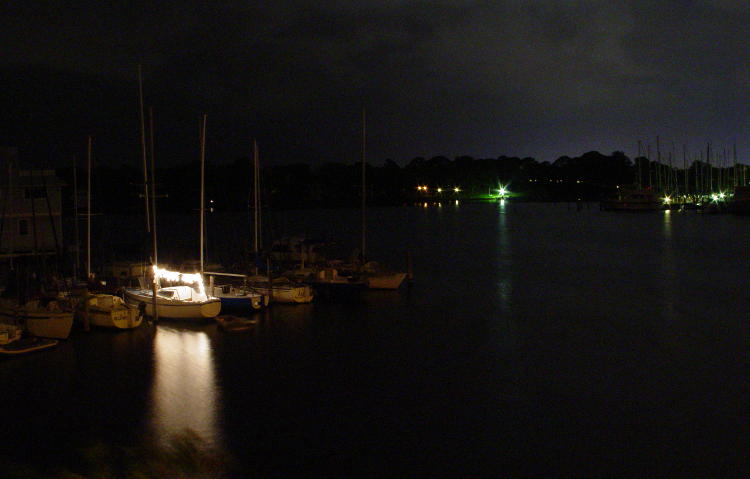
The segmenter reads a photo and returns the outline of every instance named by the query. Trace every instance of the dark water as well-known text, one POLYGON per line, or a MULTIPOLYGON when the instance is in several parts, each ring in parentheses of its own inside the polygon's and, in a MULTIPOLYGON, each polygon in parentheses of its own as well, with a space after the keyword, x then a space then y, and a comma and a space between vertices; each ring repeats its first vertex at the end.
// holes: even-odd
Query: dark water
MULTIPOLYGON (((550 204, 448 205, 370 210, 368 251, 392 265, 402 266, 408 249, 414 257, 415 285, 397 292, 369 292, 358 301, 275 307, 260 315, 255 331, 230 336, 211 324, 163 324, 130 332, 77 334, 53 351, 0 361, 2 456, 15 463, 69 464, 81 448, 96 441, 122 445, 161 439, 188 427, 237 459, 238 477, 253 474, 268 476, 454 475, 464 477, 748 476, 750 439, 750 297, 747 293, 750 218, 672 212, 617 214, 550 204)), ((338 236, 357 245, 360 213, 355 210, 279 212, 272 226, 279 231, 338 236)), ((231 249, 242 231, 237 218, 213 218, 214 242, 231 249)))

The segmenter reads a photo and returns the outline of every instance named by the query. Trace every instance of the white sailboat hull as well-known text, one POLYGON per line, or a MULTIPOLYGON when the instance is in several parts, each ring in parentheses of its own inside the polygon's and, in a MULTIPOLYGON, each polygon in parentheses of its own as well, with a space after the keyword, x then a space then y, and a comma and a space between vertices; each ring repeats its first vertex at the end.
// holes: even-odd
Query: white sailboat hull
MULTIPOLYGON (((138 327, 141 323, 143 318, 137 306, 125 303, 121 297, 103 294, 96 294, 87 298, 89 305, 88 315, 90 324, 99 327, 114 329, 133 329, 138 327)), ((84 319, 85 307, 82 303, 78 310, 78 319, 84 319)))
POLYGON ((73 322, 73 312, 59 309, 54 300, 47 303, 47 306, 43 306, 41 301, 37 300, 32 300, 23 305, 19 305, 12 301, 6 301, 0 304, 0 317, 14 321, 18 321, 25 326, 26 330, 32 335, 40 337, 58 339, 67 339, 70 333, 73 322))
MULTIPOLYGON (((220 313, 221 307, 220 299, 211 297, 204 301, 194 301, 164 298, 157 295, 157 310, 159 318, 178 319, 209 319, 214 318, 220 313)), ((144 290, 125 290, 125 301, 129 304, 142 308, 141 304, 145 304, 145 314, 154 317, 153 302, 153 297, 150 291, 144 290)))
POLYGON ((253 285, 253 289, 260 293, 271 297, 271 302, 292 304, 297 303, 308 303, 312 301, 314 297, 313 291, 310 286, 281 286, 273 285, 271 288, 253 285))
POLYGON ((394 290, 399 288, 405 279, 407 275, 406 273, 393 273, 391 274, 375 274, 367 277, 368 287, 370 289, 383 289, 394 290))

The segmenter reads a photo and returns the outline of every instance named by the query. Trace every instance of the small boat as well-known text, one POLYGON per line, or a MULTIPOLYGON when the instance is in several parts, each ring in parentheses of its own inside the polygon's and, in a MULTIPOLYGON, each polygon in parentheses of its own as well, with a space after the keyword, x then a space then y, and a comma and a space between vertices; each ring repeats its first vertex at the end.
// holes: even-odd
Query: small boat
POLYGON ((357 296, 368 287, 367 281, 358 275, 347 273, 334 267, 326 267, 319 270, 309 281, 318 292, 326 296, 335 296, 340 298, 357 296))
POLYGON ((223 330, 229 332, 236 332, 247 331, 253 328, 256 323, 257 325, 257 319, 252 319, 230 315, 222 315, 216 317, 216 321, 223 330))
POLYGON ((600 203, 600 209, 606 211, 653 211, 665 209, 664 200, 658 196, 656 192, 649 188, 640 189, 626 188, 620 188, 614 197, 606 199, 600 203))
POLYGON ((270 289, 268 279, 261 276, 252 276, 247 278, 247 284, 255 291, 269 297, 271 302, 293 304, 310 303, 314 298, 314 292, 312 287, 307 284, 295 282, 286 277, 279 277, 271 280, 270 289))
POLYGON ((14 324, 0 323, 0 346, 4 346, 10 343, 21 339, 22 333, 22 328, 14 324))
POLYGON ((118 329, 131 329, 136 328, 142 323, 143 315, 137 306, 126 303, 121 297, 108 294, 95 294, 87 296, 77 307, 76 315, 79 320, 83 320, 87 303, 88 307, 89 323, 95 326, 118 329))
POLYGON ((59 341, 53 339, 34 337, 33 336, 15 340, 6 344, 0 344, 0 355, 18 355, 50 348, 56 346, 59 341))
POLYGON ((33 336, 22 338, 22 328, 16 325, 0 323, 0 355, 17 355, 49 348, 58 344, 58 340, 43 338, 39 338, 33 336))
POLYGON ((68 302, 62 299, 54 298, 41 298, 28 301, 22 305, 11 299, 3 299, 0 303, 0 317, 22 324, 31 335, 46 338, 67 339, 72 327, 74 314, 68 302))
MULTIPOLYGON (((218 298, 197 292, 192 287, 183 285, 160 288, 156 292, 157 311, 160 318, 173 319, 208 319, 215 318, 221 310, 221 302, 218 298)), ((129 304, 144 309, 146 315, 153 316, 153 295, 150 290, 140 289, 124 289, 124 299, 129 304)))
POLYGON ((366 263, 363 268, 363 277, 366 279, 369 289, 380 289, 395 290, 399 288, 408 275, 404 272, 397 272, 389 271, 383 268, 376 262, 371 261, 366 263))
POLYGON ((214 285, 211 290, 214 297, 218 297, 221 302, 222 309, 247 312, 261 309, 269 304, 269 297, 261 292, 247 288, 226 284, 224 285, 214 285))

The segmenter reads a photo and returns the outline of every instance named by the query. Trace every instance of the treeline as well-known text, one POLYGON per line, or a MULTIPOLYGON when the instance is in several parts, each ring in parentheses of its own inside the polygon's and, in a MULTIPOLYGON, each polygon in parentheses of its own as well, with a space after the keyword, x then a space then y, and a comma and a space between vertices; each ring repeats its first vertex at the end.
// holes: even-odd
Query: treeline
MULTIPOLYGON (((368 163, 365 173, 368 204, 379 205, 411 204, 424 199, 445 197, 465 199, 478 199, 494 194, 501 185, 507 188, 515 199, 531 201, 599 200, 611 194, 617 186, 638 184, 668 193, 730 186, 744 181, 744 168, 719 168, 697 161, 682 170, 641 157, 631 161, 622 151, 606 155, 593 151, 577 157, 564 156, 551 163, 516 157, 480 158, 461 156, 451 160, 447 157, 415 158, 403 167, 388 159, 380 167, 368 163)), ((358 206, 361 200, 362 171, 361 164, 326 163, 318 165, 299 163, 261 168, 261 197, 263 206, 274 208, 333 207, 358 206)), ((124 166, 117 168, 97 166, 92 176, 92 202, 94 211, 137 214, 143 211, 143 172, 136 167, 124 166)), ((252 173, 249 158, 241 158, 230 164, 207 164, 205 173, 206 207, 221 211, 242 211, 252 207, 252 173)), ((156 169, 157 208, 162 211, 189 212, 199 209, 200 167, 197 161, 175 167, 156 169)), ((72 211, 73 170, 68 168, 58 170, 58 176, 66 180, 69 202, 65 211, 72 211)), ((85 171, 78 170, 78 185, 85 185, 85 171)), ((80 190, 78 198, 85 198, 85 190, 80 190)))

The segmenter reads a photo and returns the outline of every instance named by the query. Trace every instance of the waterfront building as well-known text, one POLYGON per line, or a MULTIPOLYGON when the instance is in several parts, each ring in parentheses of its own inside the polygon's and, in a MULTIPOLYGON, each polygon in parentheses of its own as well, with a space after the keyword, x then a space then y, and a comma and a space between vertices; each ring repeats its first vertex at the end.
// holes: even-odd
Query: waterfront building
POLYGON ((0 257, 10 257, 43 254, 54 254, 62 247, 62 191, 63 183, 56 175, 54 170, 17 170, 17 148, 0 148, 0 163, 2 167, 0 174, 0 257))

